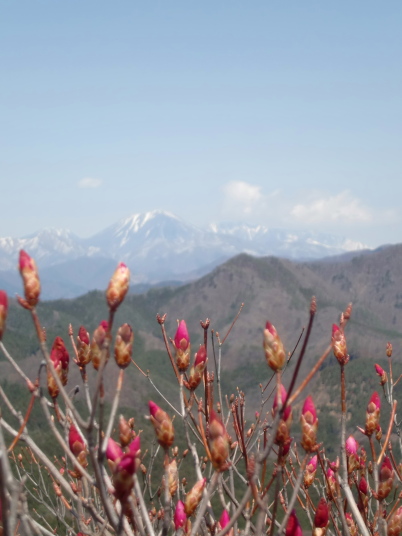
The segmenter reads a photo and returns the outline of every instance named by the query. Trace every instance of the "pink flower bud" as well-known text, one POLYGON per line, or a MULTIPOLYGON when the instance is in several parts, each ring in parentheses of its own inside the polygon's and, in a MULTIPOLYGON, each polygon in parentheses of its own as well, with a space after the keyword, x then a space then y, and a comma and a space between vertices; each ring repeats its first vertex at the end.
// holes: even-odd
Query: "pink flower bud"
POLYGON ((321 498, 316 509, 314 520, 314 527, 319 528, 326 528, 328 524, 329 520, 329 514, 328 505, 325 499, 321 498))
MULTIPOLYGON (((103 347, 106 340, 108 329, 108 322, 104 319, 95 330, 91 341, 90 350, 91 360, 95 370, 98 370, 100 365, 103 347)), ((106 359, 108 359, 108 355, 106 355, 106 359)))
POLYGON ((8 310, 8 298, 6 292, 2 290, 0 290, 0 340, 1 340, 5 329, 8 310))
POLYGON ((307 490, 313 483, 315 478, 315 477, 317 466, 317 455, 316 455, 311 458, 306 467, 304 474, 304 485, 307 490))
POLYGON ((385 457, 379 469, 379 479, 378 496, 379 500, 385 499, 391 491, 393 486, 393 481, 394 473, 390 459, 387 457, 385 457))
POLYGON ((334 471, 330 468, 328 468, 326 473, 327 477, 327 492, 329 497, 331 497, 331 492, 333 497, 336 497, 336 480, 334 471))
POLYGON ((179 323, 173 342, 173 345, 176 351, 176 363, 178 368, 180 372, 185 372, 189 366, 190 358, 190 353, 191 349, 190 340, 185 320, 181 320, 179 323))
POLYGON ((359 445, 355 438, 353 436, 349 436, 345 443, 346 454, 347 456, 348 474, 350 474, 354 471, 360 468, 360 459, 358 455, 358 451, 359 445))
POLYGON ((358 443, 355 438, 351 435, 352 436, 349 436, 345 443, 347 456, 348 455, 357 454, 358 447, 359 447, 358 443))
POLYGON ((380 378, 380 385, 386 385, 384 384, 388 382, 387 374, 383 368, 380 365, 376 364, 374 364, 376 373, 380 378))
POLYGON ((131 363, 132 350, 134 339, 134 334, 132 329, 130 325, 126 323, 121 326, 118 330, 115 341, 115 346, 114 350, 115 358, 117 365, 121 368, 125 368, 131 363))
POLYGON ((312 451, 316 445, 316 437, 318 422, 315 406, 312 397, 308 396, 305 401, 303 407, 301 417, 302 437, 301 444, 304 449, 308 452, 312 451))
POLYGON ((211 460, 214 467, 217 471, 222 471, 226 470, 228 466, 227 461, 229 454, 229 441, 225 426, 213 410, 210 411, 209 431, 209 446, 212 460, 211 460))
POLYGON ((336 358, 341 365, 346 365, 349 360, 349 356, 347 352, 347 348, 345 336, 343 331, 335 324, 333 324, 332 329, 332 339, 333 351, 336 358))
POLYGON ((109 438, 106 451, 106 458, 109 460, 114 462, 118 460, 123 456, 123 452, 119 444, 111 438, 109 438))
POLYGON ((174 514, 174 522, 176 532, 179 528, 180 528, 184 527, 187 521, 187 517, 185 511, 183 501, 179 500, 176 505, 175 511, 174 514))
POLYGON ((186 496, 184 507, 186 512, 187 516, 191 516, 193 514, 202 498, 202 494, 206 484, 206 478, 203 478, 196 483, 186 496))
POLYGON ((371 397, 366 412, 366 420, 365 431, 368 436, 370 436, 375 432, 376 432, 379 426, 380 413, 381 401, 379 396, 377 392, 374 392, 371 397))
POLYGON ((174 431, 172 422, 168 414, 164 411, 152 401, 149 401, 149 408, 151 416, 150 418, 155 430, 155 431, 159 444, 165 449, 169 448, 173 444, 174 438, 174 431))
POLYGON ((19 270, 23 281, 25 298, 28 306, 32 308, 36 306, 38 302, 41 289, 39 277, 35 261, 23 250, 21 249, 19 259, 19 270))
POLYGON ((296 515, 295 511, 293 510, 290 516, 287 524, 286 529, 285 535, 288 536, 303 536, 303 533, 300 524, 296 515))
POLYGON ((121 262, 118 266, 113 275, 109 283, 106 293, 106 298, 109 308, 113 311, 115 311, 124 299, 129 287, 130 273, 128 268, 125 264, 121 262))
POLYGON ((263 347, 265 352, 265 356, 268 364, 272 370, 277 371, 283 368, 286 360, 286 355, 284 349, 283 344, 275 328, 270 322, 266 322, 266 328, 263 334, 263 347))
POLYGON ((89 334, 84 326, 80 326, 77 338, 77 343, 78 364, 81 368, 85 366, 91 361, 90 346, 89 334))
POLYGON ((205 365, 206 367, 207 357, 206 350, 204 345, 200 345, 199 351, 195 354, 195 359, 194 366, 190 370, 188 382, 189 389, 194 391, 201 381, 204 373, 205 365))

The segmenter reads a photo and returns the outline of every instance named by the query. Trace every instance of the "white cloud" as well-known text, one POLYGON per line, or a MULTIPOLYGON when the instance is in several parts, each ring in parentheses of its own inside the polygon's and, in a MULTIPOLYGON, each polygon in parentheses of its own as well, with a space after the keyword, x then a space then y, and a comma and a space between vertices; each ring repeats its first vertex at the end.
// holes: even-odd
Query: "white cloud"
POLYGON ((84 178, 83 178, 77 183, 79 188, 86 189, 90 188, 91 189, 100 187, 102 183, 102 180, 96 178, 86 177, 84 178))
POLYGON ((373 215, 370 209, 364 205, 358 198, 353 197, 350 191, 346 190, 336 195, 321 196, 316 195, 303 203, 296 204, 291 208, 290 213, 293 218, 306 224, 331 224, 335 223, 339 224, 364 223, 370 223, 373 219, 373 215))
POLYGON ((261 192, 261 187, 242 181, 231 181, 223 186, 224 200, 224 208, 226 212, 236 212, 240 215, 247 215, 258 209, 258 208, 264 201, 264 197, 261 192))

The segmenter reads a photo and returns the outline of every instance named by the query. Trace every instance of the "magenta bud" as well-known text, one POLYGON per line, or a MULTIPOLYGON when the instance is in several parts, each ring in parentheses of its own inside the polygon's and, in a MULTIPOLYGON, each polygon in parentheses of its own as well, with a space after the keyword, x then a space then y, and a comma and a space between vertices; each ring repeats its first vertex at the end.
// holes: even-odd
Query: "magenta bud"
POLYGON ((107 459, 112 461, 114 462, 118 460, 123 456, 123 452, 119 444, 111 438, 109 438, 106 451, 106 455, 107 459))
POLYGON ((129 451, 135 456, 137 456, 137 454, 140 450, 141 449, 140 442, 140 437, 138 434, 134 439, 129 445, 129 451))
POLYGON ((220 517, 219 522, 222 530, 223 530, 230 521, 230 518, 228 513, 226 509, 224 509, 220 517))
POLYGON ((8 310, 8 298, 6 292, 2 290, 0 290, 0 340, 1 340, 5 329, 6 321, 8 310))
POLYGON ((177 349, 180 348, 184 351, 185 350, 186 350, 190 342, 189 334, 187 329, 186 322, 182 319, 179 323, 174 339, 175 345, 177 349))
POLYGON ((179 528, 183 528, 186 523, 187 519, 183 502, 179 500, 176 505, 176 506, 174 514, 174 522, 176 532, 179 528))
POLYGON ((302 530, 300 524, 296 515, 295 511, 293 510, 290 516, 287 524, 286 529, 285 535, 288 536, 303 536, 302 530))

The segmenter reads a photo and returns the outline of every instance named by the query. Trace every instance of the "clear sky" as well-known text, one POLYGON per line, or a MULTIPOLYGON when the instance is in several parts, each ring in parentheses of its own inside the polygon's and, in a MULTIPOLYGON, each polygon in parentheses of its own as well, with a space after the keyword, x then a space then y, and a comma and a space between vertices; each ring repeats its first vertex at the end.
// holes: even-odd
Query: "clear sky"
POLYGON ((372 245, 402 242, 401 208, 402 186, 402 2, 297 0, 230 1, 40 0, 4 0, 0 6, 0 187, 0 236, 23 236, 45 227, 68 228, 80 236, 86 237, 131 214, 156 209, 166 209, 197 225, 232 220, 298 229, 326 230, 372 245))

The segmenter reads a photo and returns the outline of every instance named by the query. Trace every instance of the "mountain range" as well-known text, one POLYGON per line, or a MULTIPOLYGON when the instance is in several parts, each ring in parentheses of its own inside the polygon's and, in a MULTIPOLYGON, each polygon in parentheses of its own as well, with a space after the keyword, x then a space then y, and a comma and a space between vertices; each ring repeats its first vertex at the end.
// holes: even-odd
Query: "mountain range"
POLYGON ((216 266, 240 253, 246 253, 257 257, 272 256, 297 260, 311 260, 366 249, 364 244, 328 234, 300 231, 294 232, 282 229, 272 229, 259 225, 255 226, 225 223, 213 224, 200 228, 186 222, 170 213, 161 210, 133 215, 119 221, 89 238, 81 238, 65 229, 45 229, 23 238, 0 238, 0 286, 11 293, 19 291, 20 285, 15 269, 20 249, 25 249, 36 261, 46 284, 43 289, 43 297, 47 299, 74 297, 93 289, 104 288, 117 262, 122 261, 129 265, 132 275, 132 283, 142 290, 152 285, 189 281, 210 272, 216 266))

